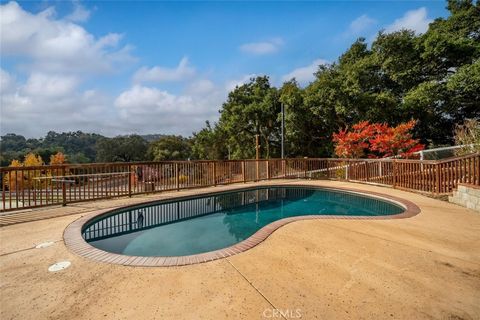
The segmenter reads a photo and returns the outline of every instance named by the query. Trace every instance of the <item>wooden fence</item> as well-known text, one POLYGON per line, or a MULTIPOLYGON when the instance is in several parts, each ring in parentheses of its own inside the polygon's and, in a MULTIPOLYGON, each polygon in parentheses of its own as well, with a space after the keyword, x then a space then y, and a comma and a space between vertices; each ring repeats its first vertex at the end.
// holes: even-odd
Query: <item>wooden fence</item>
POLYGON ((310 158, 288 159, 214 161, 180 161, 88 164, 27 167, 0 167, 1 187, 1 196, 0 211, 6 211, 54 205, 64 205, 77 202, 165 191, 212 186, 226 184, 289 178, 324 179, 342 180, 387 186, 412 191, 417 191, 437 196, 451 193, 459 183, 467 183, 480 186, 480 154, 471 155, 439 161, 376 159, 316 159, 310 158))

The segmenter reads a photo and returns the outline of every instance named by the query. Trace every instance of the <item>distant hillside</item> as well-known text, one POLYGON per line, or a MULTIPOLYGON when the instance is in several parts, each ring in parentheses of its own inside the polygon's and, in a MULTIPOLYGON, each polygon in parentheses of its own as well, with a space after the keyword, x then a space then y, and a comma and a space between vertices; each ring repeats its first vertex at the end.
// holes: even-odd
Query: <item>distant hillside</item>
MULTIPOLYGON (((13 159, 22 160, 27 153, 34 153, 40 155, 46 163, 50 156, 58 152, 64 153, 70 163, 84 163, 95 162, 97 158, 97 143, 101 140, 113 140, 116 138, 110 138, 94 133, 85 133, 81 131, 58 133, 50 130, 44 138, 32 138, 28 139, 21 135, 10 133, 0 137, 0 166, 8 166, 13 159)), ((146 141, 146 146, 150 143, 166 136, 162 134, 148 134, 139 136, 146 141)), ((123 137, 129 137, 129 135, 124 135, 123 137)))
POLYGON ((152 142, 164 137, 168 135, 160 134, 148 134, 146 135, 139 135, 148 142, 152 142))
POLYGON ((96 151, 95 146, 98 140, 105 138, 101 135, 81 132, 82 131, 58 133, 50 130, 44 138, 34 139, 36 138, 26 139, 24 136, 11 133, 0 137, 0 162, 1 166, 6 166, 10 164, 13 159, 22 159, 27 154, 31 152, 40 155, 44 161, 48 161, 51 155, 60 152, 64 153, 72 163, 83 163, 94 162, 96 155, 96 151))
MULTIPOLYGON (((149 143, 165 137, 169 135, 161 134, 146 134, 144 135, 137 135, 139 136, 149 143)), ((115 137, 127 137, 132 135, 119 135, 115 137)))

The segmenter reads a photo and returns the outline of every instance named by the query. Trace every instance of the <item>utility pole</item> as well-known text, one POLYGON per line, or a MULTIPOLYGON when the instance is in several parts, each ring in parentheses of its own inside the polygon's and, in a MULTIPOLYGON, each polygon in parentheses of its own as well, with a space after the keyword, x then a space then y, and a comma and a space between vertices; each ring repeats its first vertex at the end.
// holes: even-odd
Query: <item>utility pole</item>
POLYGON ((256 160, 259 160, 260 158, 260 149, 259 140, 259 136, 257 133, 255 136, 255 142, 256 156, 256 160))
POLYGON ((284 134, 285 128, 284 130, 285 124, 285 118, 284 105, 285 104, 281 103, 281 157, 283 160, 285 156, 284 151, 284 134))

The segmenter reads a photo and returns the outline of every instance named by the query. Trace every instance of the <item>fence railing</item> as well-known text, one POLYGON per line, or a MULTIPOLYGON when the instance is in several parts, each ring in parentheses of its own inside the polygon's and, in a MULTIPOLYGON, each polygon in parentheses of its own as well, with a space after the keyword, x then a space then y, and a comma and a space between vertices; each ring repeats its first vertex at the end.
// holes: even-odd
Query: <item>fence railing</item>
POLYGON ((6 211, 54 205, 64 205, 71 203, 116 197, 235 183, 290 178, 331 179, 382 185, 406 190, 422 192, 437 196, 451 193, 458 183, 467 183, 480 186, 480 153, 472 155, 439 161, 387 159, 335 159, 317 158, 211 161, 180 161, 113 163, 75 164, 29 167, 0 167, 1 185, 0 211, 6 211))

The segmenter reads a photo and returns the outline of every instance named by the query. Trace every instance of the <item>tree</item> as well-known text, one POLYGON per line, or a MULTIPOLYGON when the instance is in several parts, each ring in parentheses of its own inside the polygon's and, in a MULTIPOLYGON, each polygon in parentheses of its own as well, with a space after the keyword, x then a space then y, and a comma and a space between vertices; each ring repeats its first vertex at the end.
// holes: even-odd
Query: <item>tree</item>
MULTIPOLYGON (((29 187, 40 188, 47 186, 49 181, 42 178, 47 173, 43 170, 34 170, 30 171, 28 176, 24 178, 24 186, 25 188, 29 187)), ((23 162, 23 166, 43 166, 44 162, 41 156, 30 153, 25 156, 25 158, 23 162)))
POLYGON ((416 121, 412 120, 408 122, 399 124, 395 127, 391 127, 386 124, 376 124, 377 133, 370 141, 370 149, 376 154, 369 153, 373 157, 388 157, 395 156, 408 157, 412 155, 413 153, 424 149, 424 145, 419 143, 419 139, 413 139, 411 131, 416 124, 416 121))
POLYGON ((34 153, 30 153, 26 155, 24 160, 23 163, 24 166, 42 166, 44 163, 42 157, 39 155, 35 155, 34 153))
POLYGON ((50 165, 55 165, 62 164, 66 163, 66 159, 65 155, 61 152, 59 152, 54 155, 51 155, 50 158, 50 165))
POLYGON ((255 155, 255 135, 259 135, 261 143, 261 156, 267 158, 275 154, 279 155, 279 132, 280 124, 278 120, 278 115, 280 111, 280 107, 277 90, 270 85, 269 80, 267 76, 252 78, 249 83, 236 87, 233 91, 229 93, 227 100, 223 105, 220 111, 220 119, 218 124, 221 129, 226 135, 226 145, 230 158, 236 159, 243 158, 253 158, 255 155))
POLYGON ((33 150, 32 153, 34 153, 38 155, 43 159, 50 159, 50 158, 58 153, 62 153, 63 155, 63 148, 55 147, 49 147, 43 148, 45 147, 41 147, 33 150))
MULTIPOLYGON (((38 179, 40 177, 44 174, 43 170, 30 170, 28 174, 24 174, 24 171, 12 171, 6 174, 3 180, 4 184, 4 187, 10 190, 16 190, 20 191, 25 188, 29 188, 37 186, 42 186, 46 185, 46 180, 38 179)), ((44 164, 41 156, 30 153, 25 156, 25 157, 23 162, 15 159, 11 163, 9 167, 18 167, 37 166, 41 166, 44 164)))
POLYGON ((192 153, 191 146, 191 142, 186 138, 179 136, 170 135, 168 136, 164 136, 150 144, 148 152, 151 159, 155 161, 176 160, 186 160, 190 158, 192 153))
POLYGON ((206 127, 197 132, 193 134, 192 143, 192 157, 196 159, 219 160, 228 158, 228 149, 226 143, 226 136, 220 127, 215 125, 213 128, 207 120, 206 127))
POLYGON ((471 0, 449 0, 447 8, 452 14, 446 19, 442 18, 438 18, 430 24, 429 29, 420 37, 419 46, 421 50, 421 57, 425 67, 424 71, 431 79, 442 80, 448 75, 455 72, 456 69, 463 65, 472 63, 479 58, 480 52, 480 3, 478 0, 474 6, 471 0))
POLYGON ((456 155, 460 156, 470 154, 476 152, 480 152, 480 121, 477 119, 468 119, 462 124, 456 126, 455 131, 455 144, 458 146, 465 146, 456 150, 456 155))
POLYGON ((402 30, 396 32, 388 33, 380 32, 372 45, 372 58, 378 65, 380 73, 377 75, 382 85, 378 90, 384 92, 386 88, 391 90, 396 99, 400 98, 404 92, 414 87, 425 80, 422 73, 423 63, 420 57, 422 52, 418 49, 418 38, 412 30, 402 30))
POLYGON ((353 125, 351 131, 344 129, 332 136, 335 143, 335 152, 337 156, 347 158, 361 158, 365 157, 372 158, 379 158, 397 156, 408 157, 414 152, 423 150, 424 146, 417 139, 413 139, 411 132, 410 132, 417 122, 412 120, 406 123, 403 123, 395 127, 391 127, 384 123, 374 123, 370 124, 367 120, 353 125))
POLYGON ((101 139, 106 138, 97 134, 83 133, 82 131, 70 132, 57 133, 53 131, 49 131, 42 142, 42 147, 46 148, 53 147, 60 148, 62 149, 57 151, 62 151, 68 155, 79 153, 82 153, 92 161, 94 161, 96 156, 96 151, 95 147, 97 142, 101 139))
POLYGON ((455 123, 459 123, 468 118, 480 118, 480 59, 474 63, 461 66, 456 73, 449 77, 446 85, 446 89, 450 98, 449 99, 451 105, 449 113, 455 123))
POLYGON ((143 138, 138 135, 131 135, 129 136, 120 136, 113 138, 103 138, 98 141, 96 145, 97 154, 96 159, 97 162, 120 162, 141 161, 146 159, 148 144, 143 138))
MULTIPOLYGON (((3 178, 3 189, 6 190, 17 190, 23 185, 22 181, 24 178, 21 172, 13 171, 9 171, 11 172, 6 173, 3 178)), ((20 167, 24 165, 18 160, 13 159, 9 167, 20 167)))
POLYGON ((294 157, 300 155, 313 157, 326 156, 330 154, 331 149, 330 137, 333 131, 330 131, 335 120, 336 116, 336 112, 330 112, 322 96, 317 95, 319 83, 304 90, 302 90, 294 79, 283 84, 279 91, 280 96, 279 100, 284 104, 285 112, 285 155, 289 157, 294 157))
POLYGON ((7 166, 14 159, 22 159, 29 153, 34 153, 39 155, 44 159, 49 159, 51 155, 61 152, 73 163, 82 163, 94 161, 96 155, 95 144, 102 136, 95 134, 83 133, 82 131, 57 133, 51 130, 43 139, 36 139, 32 138, 28 139, 20 135, 12 134, 7 134, 0 137, 0 142, 1 149, 0 156, 1 166, 7 166))
POLYGON ((68 155, 68 159, 70 163, 87 163, 91 162, 89 158, 83 153, 82 152, 78 152, 78 153, 68 155))
POLYGON ((446 131, 452 130, 452 122, 450 118, 444 116, 449 105, 447 102, 449 98, 448 93, 445 87, 445 83, 441 83, 434 81, 429 81, 422 83, 413 89, 406 93, 402 108, 406 116, 414 117, 418 120, 418 124, 415 129, 415 135, 422 138, 422 143, 438 144, 442 145, 451 143, 451 134, 446 131))
POLYGON ((11 133, 1 136, 1 140, 0 147, 2 153, 8 151, 21 151, 27 148, 27 141, 24 136, 18 135, 11 133))

